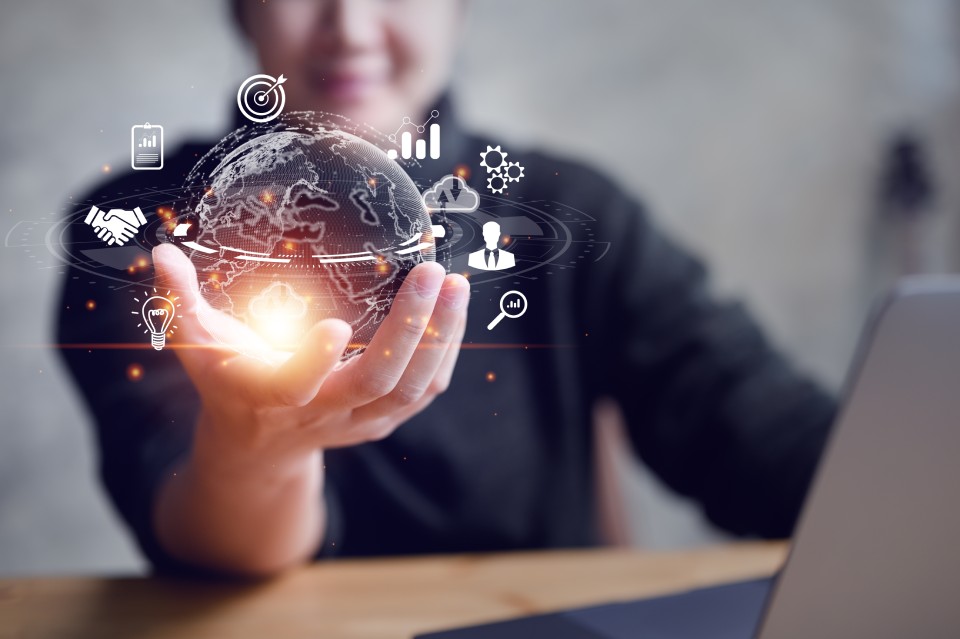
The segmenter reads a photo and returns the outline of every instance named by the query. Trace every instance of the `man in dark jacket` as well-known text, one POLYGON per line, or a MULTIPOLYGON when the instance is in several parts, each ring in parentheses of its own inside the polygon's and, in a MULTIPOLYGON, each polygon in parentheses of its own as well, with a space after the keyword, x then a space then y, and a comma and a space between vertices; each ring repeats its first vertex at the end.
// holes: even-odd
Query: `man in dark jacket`
MULTIPOLYGON (((511 286, 474 285, 469 321, 466 312, 469 283, 431 263, 414 268, 378 336, 377 346, 339 370, 333 364, 350 337, 348 325, 329 320, 318 325, 288 362, 271 367, 213 347, 168 349, 158 353, 111 348, 66 349, 62 352, 93 414, 99 436, 103 479, 115 503, 153 564, 163 568, 198 566, 230 573, 269 574, 316 556, 475 551, 582 546, 596 543, 591 408, 600 397, 612 397, 623 409, 630 439, 638 455, 673 489, 700 502, 710 520, 734 533, 778 537, 790 535, 832 420, 834 402, 780 358, 741 307, 716 302, 708 295, 703 267, 655 228, 644 210, 607 179, 582 166, 511 148, 511 158, 522 162, 526 175, 507 190, 510 200, 559 202, 594 217, 594 238, 610 245, 605 255, 548 277, 524 278, 518 286, 530 302, 525 316, 497 325, 494 349, 487 323, 497 314, 500 295, 511 286), (410 328, 401 320, 416 316, 430 319, 410 328), (142 375, 129 375, 132 365, 142 365, 142 375)), ((428 161, 411 176, 425 183, 461 165, 475 168, 488 143, 460 129, 443 94, 462 7, 447 0, 410 0, 378 3, 324 0, 294 3, 237 2, 238 15, 267 72, 287 75, 288 108, 330 110, 390 131, 404 114, 441 111, 442 159, 428 161)), ((105 296, 73 267, 66 278, 59 328, 61 344, 93 344, 142 342, 123 295, 105 296), (96 319, 85 307, 96 297, 96 319)), ((158 282, 183 296, 183 318, 175 342, 214 346, 195 318, 200 299, 192 265, 177 249, 166 245, 153 251, 158 282)), ((133 209, 139 192, 157 185, 153 171, 125 175, 97 189, 88 200, 133 209)), ((180 181, 212 144, 199 142, 167 155, 163 178, 180 181)), ((487 186, 479 168, 468 182, 477 191, 487 186)), ((88 239, 93 230, 77 223, 72 239, 88 239)))

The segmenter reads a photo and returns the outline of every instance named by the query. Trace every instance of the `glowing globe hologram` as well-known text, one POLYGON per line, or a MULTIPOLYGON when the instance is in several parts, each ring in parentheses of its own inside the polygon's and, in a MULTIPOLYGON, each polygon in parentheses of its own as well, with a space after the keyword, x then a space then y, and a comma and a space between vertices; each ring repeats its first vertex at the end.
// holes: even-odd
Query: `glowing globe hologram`
MULTIPOLYGON (((335 317, 348 321, 355 333, 345 358, 362 351, 386 315, 405 275, 418 263, 436 259, 430 219, 414 181, 384 151, 354 135, 300 113, 284 116, 267 127, 246 127, 227 136, 196 165, 187 178, 186 200, 180 204, 181 211, 200 221, 197 238, 179 243, 197 267, 201 295, 214 308, 242 321, 278 350, 293 350, 310 327, 324 318, 335 317)), ((252 355, 260 351, 238 341, 227 345, 252 355)))

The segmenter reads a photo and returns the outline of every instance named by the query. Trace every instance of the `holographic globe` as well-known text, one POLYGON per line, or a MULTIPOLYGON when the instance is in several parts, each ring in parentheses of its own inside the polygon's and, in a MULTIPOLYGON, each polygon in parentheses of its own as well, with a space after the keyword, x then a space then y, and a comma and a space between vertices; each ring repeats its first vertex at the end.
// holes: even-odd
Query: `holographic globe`
MULTIPOLYGON (((200 231, 182 234, 180 243, 197 268, 201 294, 212 307, 244 322, 277 350, 294 350, 310 326, 327 317, 341 318, 351 325, 355 333, 344 359, 361 352, 385 317, 406 274, 415 264, 436 259, 430 220, 416 185, 400 166, 372 143, 325 123, 317 123, 305 114, 292 114, 268 126, 246 127, 227 136, 194 167, 187 179, 184 219, 200 231)), ((245 342, 219 336, 214 336, 243 353, 245 342)))

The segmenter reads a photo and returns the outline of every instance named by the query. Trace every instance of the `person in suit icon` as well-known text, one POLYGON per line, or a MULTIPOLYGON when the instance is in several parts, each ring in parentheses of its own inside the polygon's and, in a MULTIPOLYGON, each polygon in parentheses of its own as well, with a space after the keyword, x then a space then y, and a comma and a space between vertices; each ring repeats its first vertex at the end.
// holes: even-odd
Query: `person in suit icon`
POLYGON ((504 270, 515 266, 515 258, 513 254, 498 247, 501 236, 501 227, 498 222, 490 221, 482 226, 485 243, 484 248, 469 254, 468 261, 468 266, 482 270, 504 270))

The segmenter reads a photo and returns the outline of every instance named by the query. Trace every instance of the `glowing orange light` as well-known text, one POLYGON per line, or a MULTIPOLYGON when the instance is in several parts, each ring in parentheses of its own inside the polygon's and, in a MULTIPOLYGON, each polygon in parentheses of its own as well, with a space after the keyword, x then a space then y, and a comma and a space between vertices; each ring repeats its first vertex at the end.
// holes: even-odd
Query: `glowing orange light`
POLYGON ((87 300, 85 306, 88 311, 92 311, 96 309, 96 304, 94 300, 90 299, 91 300, 87 300))
POLYGON ((492 382, 496 380, 496 374, 492 371, 488 371, 485 376, 485 377, 488 382, 492 382))
POLYGON ((137 266, 144 268, 148 265, 146 259, 141 257, 137 261, 137 266))
POLYGON ((132 381, 137 382, 141 380, 143 376, 143 369, 141 365, 135 363, 128 366, 126 372, 128 379, 132 381))
POLYGON ((454 172, 457 176, 465 180, 469 179, 471 173, 470 168, 466 165, 461 164, 455 167, 454 172))
POLYGON ((270 204, 274 201, 275 195, 270 191, 266 190, 261 193, 261 201, 266 204, 270 204))
POLYGON ((376 179, 374 178, 370 178, 368 181, 368 183, 371 188, 376 187, 376 179))
POLYGON ((503 235, 502 237, 504 244, 509 244, 512 240, 512 238, 508 235, 503 235))
POLYGON ((102 170, 104 173, 108 173, 111 171, 111 167, 109 165, 105 164, 104 164, 102 168, 102 170))

